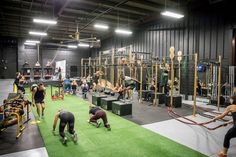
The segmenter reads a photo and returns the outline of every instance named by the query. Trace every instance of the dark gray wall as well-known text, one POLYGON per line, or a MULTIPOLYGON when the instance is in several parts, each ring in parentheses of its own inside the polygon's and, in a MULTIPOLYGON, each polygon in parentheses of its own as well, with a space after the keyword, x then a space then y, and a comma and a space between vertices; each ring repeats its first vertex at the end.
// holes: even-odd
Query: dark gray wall
MULTIPOLYGON (((62 60, 66 60, 67 65, 66 70, 67 68, 67 74, 70 75, 70 66, 78 66, 78 70, 77 74, 80 75, 80 64, 81 58, 86 58, 90 56, 90 49, 86 48, 70 49, 65 49, 59 48, 61 49, 45 47, 40 46, 40 62, 41 66, 45 66, 47 62, 47 61, 51 61, 55 56, 54 68, 55 66, 55 62, 58 61, 62 60)), ((21 70, 22 66, 26 60, 30 65, 32 67, 33 67, 37 60, 37 49, 36 47, 30 48, 28 47, 27 49, 23 44, 24 40, 21 40, 18 45, 18 63, 19 65, 18 70, 21 70)))
MULTIPOLYGON (((223 81, 226 80, 228 71, 227 67, 232 64, 232 44, 233 30, 231 26, 231 23, 225 20, 224 17, 205 14, 206 15, 199 15, 186 16, 185 19, 179 21, 163 20, 161 22, 152 24, 147 26, 144 26, 138 30, 137 29, 131 37, 120 37, 116 35, 102 41, 102 50, 107 50, 113 48, 111 47, 117 48, 129 45, 133 45, 133 50, 137 52, 149 52, 153 55, 150 56, 156 56, 162 58, 169 56, 169 47, 174 46, 176 51, 181 50, 184 55, 191 55, 197 52, 199 56, 199 60, 203 60, 207 61, 211 60, 216 61, 219 55, 221 55, 223 59, 222 77, 223 81)), ((182 82, 186 82, 182 85, 182 89, 186 89, 185 93, 191 94, 193 91, 193 57, 189 57, 187 61, 187 71, 182 76, 182 82)))
POLYGON ((0 37, 0 78, 6 79, 9 78, 14 78, 17 70, 17 39, 14 38, 0 37))
POLYGON ((103 41, 102 42, 102 50, 110 49, 113 47, 117 48, 132 44, 134 51, 143 52, 151 52, 153 56, 157 56, 161 58, 168 56, 170 47, 174 46, 176 50, 181 50, 185 54, 189 54, 198 53, 200 59, 217 59, 218 55, 222 55, 223 58, 231 61, 232 49, 232 44, 231 44, 233 33, 230 23, 226 23, 223 18, 217 17, 197 17, 193 16, 190 18, 185 20, 179 21, 165 22, 165 21, 161 24, 154 24, 150 26, 144 27, 134 33, 132 37, 124 37, 114 36, 103 41))

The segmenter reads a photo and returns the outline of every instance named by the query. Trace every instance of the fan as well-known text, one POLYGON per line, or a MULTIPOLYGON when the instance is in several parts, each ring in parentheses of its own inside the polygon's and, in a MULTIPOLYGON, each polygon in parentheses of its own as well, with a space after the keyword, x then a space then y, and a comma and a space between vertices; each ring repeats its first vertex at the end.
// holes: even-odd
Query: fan
POLYGON ((78 30, 78 25, 77 23, 76 31, 74 35, 69 35, 70 38, 72 38, 72 40, 66 41, 62 43, 67 43, 82 44, 87 44, 91 47, 94 47, 99 48, 101 44, 100 45, 100 40, 95 37, 94 38, 92 34, 90 38, 86 38, 80 39, 80 32, 78 30))

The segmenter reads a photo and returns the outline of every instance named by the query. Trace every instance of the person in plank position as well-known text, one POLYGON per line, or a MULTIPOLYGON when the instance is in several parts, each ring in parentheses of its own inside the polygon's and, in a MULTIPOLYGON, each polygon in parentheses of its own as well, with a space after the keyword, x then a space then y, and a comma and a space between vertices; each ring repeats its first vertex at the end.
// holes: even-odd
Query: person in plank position
POLYGON ((68 126, 68 130, 72 137, 74 142, 76 143, 77 141, 77 134, 75 133, 74 126, 75 120, 74 116, 71 112, 62 110, 59 110, 56 114, 54 119, 53 128, 53 133, 55 130, 57 125, 58 119, 60 119, 59 130, 60 136, 61 136, 63 140, 63 144, 66 144, 67 142, 67 137, 65 135, 64 130, 67 124, 68 126))
POLYGON ((107 116, 105 111, 104 111, 99 107, 95 106, 91 104, 89 107, 89 111, 90 119, 89 118, 88 122, 93 124, 96 125, 97 129, 101 124, 101 122, 97 120, 101 118, 103 121, 104 125, 108 130, 109 131, 111 130, 110 125, 107 120, 107 116))

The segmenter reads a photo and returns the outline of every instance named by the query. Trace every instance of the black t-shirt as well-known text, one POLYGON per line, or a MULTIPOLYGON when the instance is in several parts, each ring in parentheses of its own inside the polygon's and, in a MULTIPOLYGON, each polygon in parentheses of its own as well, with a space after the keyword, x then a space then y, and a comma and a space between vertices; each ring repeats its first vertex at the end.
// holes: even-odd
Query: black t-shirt
POLYGON ((199 82, 198 81, 197 85, 200 90, 201 87, 201 83, 199 82))
POLYGON ((95 115, 95 114, 98 110, 102 110, 98 107, 92 107, 89 112, 89 114, 91 114, 95 115))
POLYGON ((72 85, 72 89, 76 89, 78 87, 76 85, 72 85))
POLYGON ((98 84, 99 76, 95 75, 93 79, 96 84, 98 84))
POLYGON ((36 86, 37 90, 35 93, 34 99, 37 100, 43 100, 44 98, 44 90, 39 90, 38 86, 37 88, 36 86))
POLYGON ((22 77, 20 75, 18 78, 18 75, 15 79, 14 83, 17 85, 18 85, 20 80, 22 77))
POLYGON ((154 91, 155 90, 155 86, 152 85, 150 88, 150 90, 154 91))

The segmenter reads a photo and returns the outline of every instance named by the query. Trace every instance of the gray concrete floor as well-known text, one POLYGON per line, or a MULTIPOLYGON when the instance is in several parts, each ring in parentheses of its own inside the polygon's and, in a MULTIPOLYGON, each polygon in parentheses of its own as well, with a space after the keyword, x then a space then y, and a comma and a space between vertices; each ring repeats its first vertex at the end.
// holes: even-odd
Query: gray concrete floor
MULTIPOLYGON (((141 104, 138 100, 138 95, 136 92, 133 96, 132 105, 132 115, 124 116, 123 117, 140 125, 148 124, 156 122, 158 122, 171 119, 171 118, 168 114, 167 109, 164 104, 161 104, 157 106, 149 105, 152 103, 143 101, 141 104)), ((184 105, 180 108, 176 108, 175 110, 180 114, 184 116, 192 114, 192 109, 189 107, 185 105, 184 105)), ((92 102, 92 92, 91 92, 89 93, 88 94, 88 99, 86 99, 90 102, 92 102)), ((79 96, 81 96, 80 93, 79 96)))
POLYGON ((47 151, 45 147, 41 147, 43 148, 38 148, 24 151, 20 151, 20 152, 13 153, 2 155, 0 155, 0 157, 48 157, 48 155, 47 151))
MULTIPOLYGON (((143 127, 168 138, 179 143, 191 148, 204 154, 210 157, 217 157, 216 152, 222 149, 224 136, 229 128, 233 126, 231 125, 214 130, 211 131, 204 128, 200 126, 192 125, 187 125, 178 121, 174 119, 169 120, 145 125, 143 125, 143 127)), ((231 142, 231 148, 230 146, 228 157, 235 157, 236 155, 236 139, 232 139, 231 142)), ((210 119, 197 115, 195 116, 197 117, 189 116, 185 116, 195 121, 200 122, 205 122, 210 120, 210 119)), ((214 127, 220 124, 222 124, 222 122, 217 121, 216 123, 212 123, 207 125, 209 127, 214 127)))
POLYGON ((3 100, 7 98, 8 94, 9 93, 13 92, 13 84, 14 80, 12 79, 0 79, 0 105, 2 104, 3 100))

